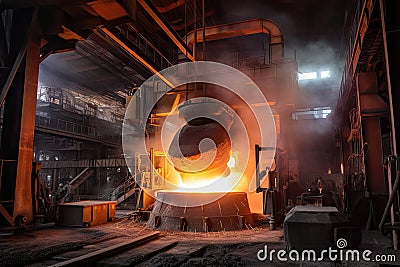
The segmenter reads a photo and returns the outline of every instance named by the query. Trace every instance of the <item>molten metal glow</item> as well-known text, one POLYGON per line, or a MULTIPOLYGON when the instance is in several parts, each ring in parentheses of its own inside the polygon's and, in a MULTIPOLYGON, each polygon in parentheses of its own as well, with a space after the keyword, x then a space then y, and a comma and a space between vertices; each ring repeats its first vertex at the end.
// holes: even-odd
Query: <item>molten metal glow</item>
POLYGON ((224 177, 220 177, 214 178, 204 177, 204 179, 199 180, 199 182, 195 184, 189 185, 180 182, 179 189, 172 190, 175 192, 195 192, 199 193, 224 192, 232 192, 236 191, 236 186, 239 180, 243 178, 240 173, 231 172, 228 176, 224 177))
POLYGON ((190 180, 186 179, 184 183, 181 178, 179 181, 179 189, 173 190, 176 192, 202 192, 206 193, 213 192, 230 192, 235 191, 234 188, 238 183, 241 178, 241 173, 237 172, 234 172, 236 163, 234 158, 231 153, 230 159, 227 165, 230 171, 230 174, 226 176, 221 175, 216 177, 211 177, 203 173, 198 173, 196 177, 190 180))

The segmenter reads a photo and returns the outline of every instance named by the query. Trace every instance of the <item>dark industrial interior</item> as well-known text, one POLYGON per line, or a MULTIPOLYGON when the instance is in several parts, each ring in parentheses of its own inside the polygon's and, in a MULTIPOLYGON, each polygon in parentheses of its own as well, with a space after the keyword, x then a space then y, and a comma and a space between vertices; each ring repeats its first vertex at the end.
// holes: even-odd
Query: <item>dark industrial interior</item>
POLYGON ((399 238, 400 220, 400 158, 400 75, 400 2, 393 0, 303 0, 251 0, 247 1, 231 0, 0 0, 0 266, 308 266, 400 266, 399 238))

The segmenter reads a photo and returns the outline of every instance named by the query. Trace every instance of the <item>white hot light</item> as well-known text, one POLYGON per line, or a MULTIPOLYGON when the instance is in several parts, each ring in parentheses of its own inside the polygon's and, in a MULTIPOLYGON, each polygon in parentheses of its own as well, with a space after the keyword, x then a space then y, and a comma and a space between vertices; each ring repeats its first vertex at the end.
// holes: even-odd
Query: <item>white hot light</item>
POLYGON ((330 71, 321 71, 320 74, 321 76, 319 77, 323 78, 327 78, 331 77, 330 71))
POLYGON ((227 164, 228 167, 231 168, 235 167, 235 163, 236 163, 234 158, 231 156, 230 159, 227 164))
POLYGON ((298 73, 298 80, 302 80, 317 79, 317 72, 311 72, 307 73, 298 73))

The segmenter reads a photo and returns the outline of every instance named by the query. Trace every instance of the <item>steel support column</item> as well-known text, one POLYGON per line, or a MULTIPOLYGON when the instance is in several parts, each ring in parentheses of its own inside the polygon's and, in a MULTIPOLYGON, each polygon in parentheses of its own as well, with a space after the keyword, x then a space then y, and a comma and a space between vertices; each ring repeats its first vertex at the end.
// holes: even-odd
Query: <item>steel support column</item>
POLYGON ((32 202, 31 181, 33 154, 36 105, 36 99, 38 82, 38 78, 40 58, 40 43, 41 39, 37 28, 35 28, 33 33, 29 40, 26 55, 24 87, 22 106, 21 123, 20 129, 16 184, 14 206, 14 217, 21 215, 26 216, 29 222, 33 219, 32 208, 27 202, 32 202))
MULTIPOLYGON (((31 9, 19 9, 13 11, 13 21, 10 41, 13 45, 10 51, 8 66, 12 66, 22 48, 26 42, 26 54, 22 62, 8 93, 5 97, 4 115, 1 142, 1 155, 3 159, 16 161, 16 163, 5 166, 3 172, 0 203, 9 214, 2 213, 2 217, 11 225, 16 225, 20 222, 29 222, 33 220, 32 196, 32 187, 31 185, 35 121, 36 105, 36 99, 40 54, 40 43, 41 39, 36 22, 35 18, 31 20, 30 17, 35 17, 37 13, 31 9), (19 219, 24 217, 24 221, 19 219)), ((4 224, 4 220, 0 220, 4 224)))

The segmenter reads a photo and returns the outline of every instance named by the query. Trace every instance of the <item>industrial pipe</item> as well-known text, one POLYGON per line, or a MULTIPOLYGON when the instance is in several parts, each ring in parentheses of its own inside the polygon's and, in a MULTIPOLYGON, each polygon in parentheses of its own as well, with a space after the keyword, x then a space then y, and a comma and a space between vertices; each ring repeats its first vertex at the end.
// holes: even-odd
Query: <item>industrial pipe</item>
POLYGON ((192 31, 187 35, 188 45, 189 48, 192 49, 196 35, 198 36, 197 41, 198 42, 211 41, 220 40, 235 37, 263 33, 269 36, 270 51, 272 60, 279 59, 283 57, 283 37, 281 31, 279 27, 274 21, 266 19, 251 19, 253 20, 248 20, 229 24, 225 24, 207 27, 204 27, 204 23, 202 29, 197 29, 197 31, 192 31))
MULTIPOLYGON (((383 214, 381 220, 379 224, 379 228, 381 232, 383 232, 386 219, 388 216, 393 206, 393 204, 397 194, 398 189, 399 191, 400 181, 400 171, 397 171, 396 178, 393 187, 393 191, 390 193, 388 202, 387 203, 383 214)), ((395 250, 399 249, 396 247, 398 246, 395 242, 394 244, 395 250)), ((397 167, 400 164, 399 159, 397 159, 397 167)), ((391 219, 391 224, 393 227, 394 223, 391 219)), ((391 168, 391 164, 390 165, 389 163, 388 168, 391 168)), ((393 240, 396 241, 398 240, 393 240)))
MULTIPOLYGON (((382 34, 384 53, 386 73, 388 92, 390 110, 391 124, 391 132, 393 152, 394 156, 397 157, 396 131, 394 114, 393 105, 393 100, 391 83, 388 52, 387 44, 386 27, 384 10, 384 6, 382 0, 379 0, 380 16, 381 22, 382 34)), ((398 251, 398 235, 397 231, 393 230, 393 237, 394 249, 398 251)), ((392 180, 390 176, 388 178, 389 195, 391 196, 394 195, 393 192, 396 192, 394 188, 392 188, 392 180)), ((393 206, 391 205, 391 220, 392 226, 394 223, 394 213, 393 206)), ((396 183, 399 179, 399 177, 396 177, 396 183)), ((386 208, 385 211, 386 213, 386 208)))

